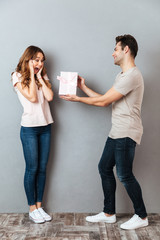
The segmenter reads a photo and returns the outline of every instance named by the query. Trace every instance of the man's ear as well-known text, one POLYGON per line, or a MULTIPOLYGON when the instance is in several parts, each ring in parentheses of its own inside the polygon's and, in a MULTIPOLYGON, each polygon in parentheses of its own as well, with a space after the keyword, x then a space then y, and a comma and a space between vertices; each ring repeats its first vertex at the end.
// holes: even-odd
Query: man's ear
POLYGON ((129 52, 129 50, 130 50, 128 46, 125 46, 124 49, 125 54, 129 52))

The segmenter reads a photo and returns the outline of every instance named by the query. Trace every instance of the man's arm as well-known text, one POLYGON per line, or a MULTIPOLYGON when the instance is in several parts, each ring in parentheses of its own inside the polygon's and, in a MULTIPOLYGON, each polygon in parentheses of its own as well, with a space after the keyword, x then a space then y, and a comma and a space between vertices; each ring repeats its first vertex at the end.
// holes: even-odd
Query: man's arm
POLYGON ((87 96, 91 97, 95 97, 102 96, 102 94, 100 94, 87 87, 85 83, 85 79, 83 77, 79 76, 78 77, 78 86, 87 96))
POLYGON ((74 95, 61 96, 62 99, 64 99, 68 101, 81 102, 90 105, 96 106, 100 106, 102 107, 110 105, 113 102, 117 101, 123 97, 124 96, 113 88, 115 87, 113 87, 110 89, 103 95, 98 96, 94 97, 81 97, 74 95))

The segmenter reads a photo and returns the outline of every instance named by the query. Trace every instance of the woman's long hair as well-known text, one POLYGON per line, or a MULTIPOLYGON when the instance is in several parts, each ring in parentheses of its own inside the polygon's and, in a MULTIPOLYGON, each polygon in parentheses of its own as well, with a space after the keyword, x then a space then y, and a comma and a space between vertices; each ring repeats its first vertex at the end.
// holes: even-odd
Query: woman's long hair
MULTIPOLYGON (((31 79, 30 78, 30 72, 29 65, 29 61, 33 59, 34 60, 39 52, 43 54, 44 59, 45 61, 45 55, 43 51, 38 47, 34 46, 29 46, 24 52, 20 59, 18 64, 16 68, 16 72, 20 73, 21 75, 21 83, 23 88, 28 87, 29 89, 31 79)), ((42 86, 35 75, 35 80, 38 87, 38 89, 42 86)), ((43 68, 41 73, 43 78, 46 73, 46 69, 43 67, 43 68)), ((43 79, 48 87, 51 88, 51 84, 47 81, 44 79, 43 79)))

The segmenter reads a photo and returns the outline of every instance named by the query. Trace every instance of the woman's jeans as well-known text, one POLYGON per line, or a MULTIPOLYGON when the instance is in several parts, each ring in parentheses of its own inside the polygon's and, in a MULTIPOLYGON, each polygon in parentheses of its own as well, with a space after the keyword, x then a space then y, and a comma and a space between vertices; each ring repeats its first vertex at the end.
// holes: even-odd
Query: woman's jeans
POLYGON ((113 167, 116 166, 117 175, 119 179, 123 184, 126 189, 129 196, 132 201, 135 210, 135 214, 139 215, 139 217, 144 218, 147 216, 146 210, 143 202, 141 189, 139 184, 135 178, 132 172, 132 167, 135 151, 136 144, 133 140, 128 137, 124 138, 113 139, 108 137, 103 153, 98 166, 102 181, 102 185, 104 194, 104 212, 110 214, 115 214, 115 198, 116 182, 115 177, 113 171, 113 167))
POLYGON ((23 150, 26 166, 24 178, 24 186, 28 202, 28 205, 35 205, 37 201, 38 202, 42 202, 43 195, 44 191, 46 176, 46 168, 48 160, 50 147, 51 129, 51 124, 50 124, 46 126, 34 127, 21 127, 20 135, 23 148, 23 150))

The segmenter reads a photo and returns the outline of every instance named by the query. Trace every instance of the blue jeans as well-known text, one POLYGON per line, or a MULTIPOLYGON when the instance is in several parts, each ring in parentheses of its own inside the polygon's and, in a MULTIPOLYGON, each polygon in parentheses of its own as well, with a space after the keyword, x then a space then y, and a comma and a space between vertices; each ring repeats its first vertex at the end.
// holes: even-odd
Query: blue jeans
POLYGON ((34 127, 21 127, 20 135, 23 148, 23 150, 26 166, 24 178, 24 186, 28 202, 28 205, 35 205, 37 201, 38 202, 42 202, 43 195, 44 191, 46 176, 46 168, 48 160, 50 147, 51 129, 51 124, 50 124, 46 126, 34 127))
POLYGON ((113 171, 113 167, 116 166, 116 170, 118 178, 123 184, 126 189, 129 196, 133 204, 135 212, 139 217, 144 218, 147 216, 146 210, 144 204, 142 196, 142 192, 140 186, 132 172, 132 166, 135 152, 136 142, 128 137, 124 138, 113 139, 108 137, 103 153, 98 166, 101 177, 103 190, 104 194, 104 212, 110 214, 115 214, 115 200, 116 182, 115 177, 113 171))

